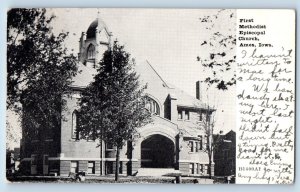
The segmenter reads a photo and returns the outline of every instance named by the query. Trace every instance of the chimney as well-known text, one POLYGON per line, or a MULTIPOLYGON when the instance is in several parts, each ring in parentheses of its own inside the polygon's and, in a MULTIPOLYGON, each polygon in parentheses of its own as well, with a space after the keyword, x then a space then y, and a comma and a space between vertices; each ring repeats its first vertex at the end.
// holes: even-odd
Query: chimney
POLYGON ((169 94, 170 106, 169 105, 170 109, 170 120, 172 121, 176 121, 178 117, 177 101, 177 99, 176 95, 172 94, 169 94))
POLYGON ((202 99, 201 92, 201 81, 197 81, 196 84, 196 97, 199 101, 200 100, 202 99))

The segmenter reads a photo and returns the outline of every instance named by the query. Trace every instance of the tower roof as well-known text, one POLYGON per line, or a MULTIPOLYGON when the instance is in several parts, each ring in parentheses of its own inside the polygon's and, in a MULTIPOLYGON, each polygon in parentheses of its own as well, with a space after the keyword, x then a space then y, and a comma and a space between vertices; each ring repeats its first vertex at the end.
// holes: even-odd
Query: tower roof
POLYGON ((102 31, 100 30, 105 29, 107 32, 108 34, 108 29, 105 23, 102 19, 98 18, 94 20, 90 25, 87 31, 87 38, 95 38, 96 36, 96 30, 98 27, 98 30, 102 31))

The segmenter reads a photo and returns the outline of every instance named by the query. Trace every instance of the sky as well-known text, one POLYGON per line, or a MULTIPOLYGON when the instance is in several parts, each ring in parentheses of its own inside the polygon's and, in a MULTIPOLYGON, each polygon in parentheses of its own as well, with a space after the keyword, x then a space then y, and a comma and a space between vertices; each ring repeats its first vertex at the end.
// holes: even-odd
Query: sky
MULTIPOLYGON (((56 16, 52 24, 54 33, 69 32, 65 45, 71 53, 77 54, 79 50, 79 39, 82 32, 86 32, 91 22, 95 20, 98 16, 105 22, 108 28, 113 33, 113 39, 117 38, 120 43, 125 45, 125 48, 136 61, 137 65, 147 59, 165 81, 172 84, 193 96, 196 96, 196 81, 205 79, 210 72, 203 70, 201 63, 197 60, 197 56, 201 57, 207 56, 208 51, 199 45, 213 33, 207 31, 199 19, 209 15, 214 15, 220 10, 214 10, 208 9, 204 10, 194 9, 79 9, 65 8, 63 9, 48 9, 47 12, 56 16)), ((206 92, 206 89, 202 89, 202 97, 204 101, 209 101, 217 109, 216 116, 216 133, 223 129, 224 133, 235 129, 235 88, 233 87, 226 91, 218 91, 213 87, 206 92)), ((222 30, 227 23, 225 19, 220 19, 214 24, 218 30, 222 30)))

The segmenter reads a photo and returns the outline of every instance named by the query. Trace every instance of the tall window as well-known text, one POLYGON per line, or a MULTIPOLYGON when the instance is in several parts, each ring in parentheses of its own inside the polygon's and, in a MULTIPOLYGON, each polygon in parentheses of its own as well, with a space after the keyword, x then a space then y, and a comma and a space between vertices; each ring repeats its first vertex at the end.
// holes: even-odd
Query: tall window
POLYGON ((195 152, 198 152, 199 150, 199 142, 195 142, 195 152))
POLYGON ((208 138, 206 134, 204 137, 204 146, 207 151, 209 148, 208 138))
POLYGON ((113 144, 111 142, 107 142, 106 145, 106 150, 113 150, 114 148, 113 144))
POLYGON ((78 121, 77 123, 78 119, 78 112, 75 110, 72 115, 72 138, 78 140, 79 140, 79 132, 77 127, 78 125, 77 126, 78 121))
POLYGON ((95 59, 95 46, 91 44, 88 46, 87 55, 87 59, 95 59))
POLYGON ((146 109, 149 110, 149 111, 151 114, 160 115, 160 109, 158 103, 156 101, 149 97, 147 97, 146 109))
POLYGON ((203 139, 201 134, 199 137, 200 139, 199 146, 200 144, 199 149, 199 150, 203 150, 203 139))
POLYGON ((107 161, 105 162, 106 164, 106 174, 113 174, 113 162, 111 161, 107 161))
POLYGON ((194 174, 194 164, 192 163, 189 164, 190 174, 194 174))
POLYGON ((185 111, 185 120, 189 120, 190 119, 190 115, 189 111, 185 111))
POLYGON ((88 174, 95 174, 95 161, 89 161, 88 164, 88 174))
POLYGON ((182 116, 182 110, 178 110, 178 119, 183 119, 182 116))
POLYGON ((78 161, 71 161, 71 165, 70 172, 73 173, 78 173, 78 161))
POLYGON ((200 172, 203 173, 203 166, 204 165, 200 164, 200 172))
POLYGON ((206 175, 207 174, 209 174, 209 167, 206 163, 205 168, 206 175))
POLYGON ((190 152, 194 152, 194 142, 193 141, 189 141, 190 148, 190 152))
POLYGON ((199 174, 199 165, 201 164, 197 163, 196 166, 196 174, 199 174))
POLYGON ((122 161, 120 161, 119 168, 119 173, 122 174, 123 174, 123 165, 122 161))

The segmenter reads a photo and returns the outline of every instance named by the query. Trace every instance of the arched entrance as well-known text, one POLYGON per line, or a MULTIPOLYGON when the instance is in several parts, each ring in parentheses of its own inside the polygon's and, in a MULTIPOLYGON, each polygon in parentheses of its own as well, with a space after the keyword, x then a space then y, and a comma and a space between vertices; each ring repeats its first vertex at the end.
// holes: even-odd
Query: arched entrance
POLYGON ((175 151, 174 153, 175 147, 173 141, 166 137, 158 134, 154 134, 156 135, 152 135, 146 139, 141 143, 141 167, 146 168, 174 168, 174 159, 175 151))

